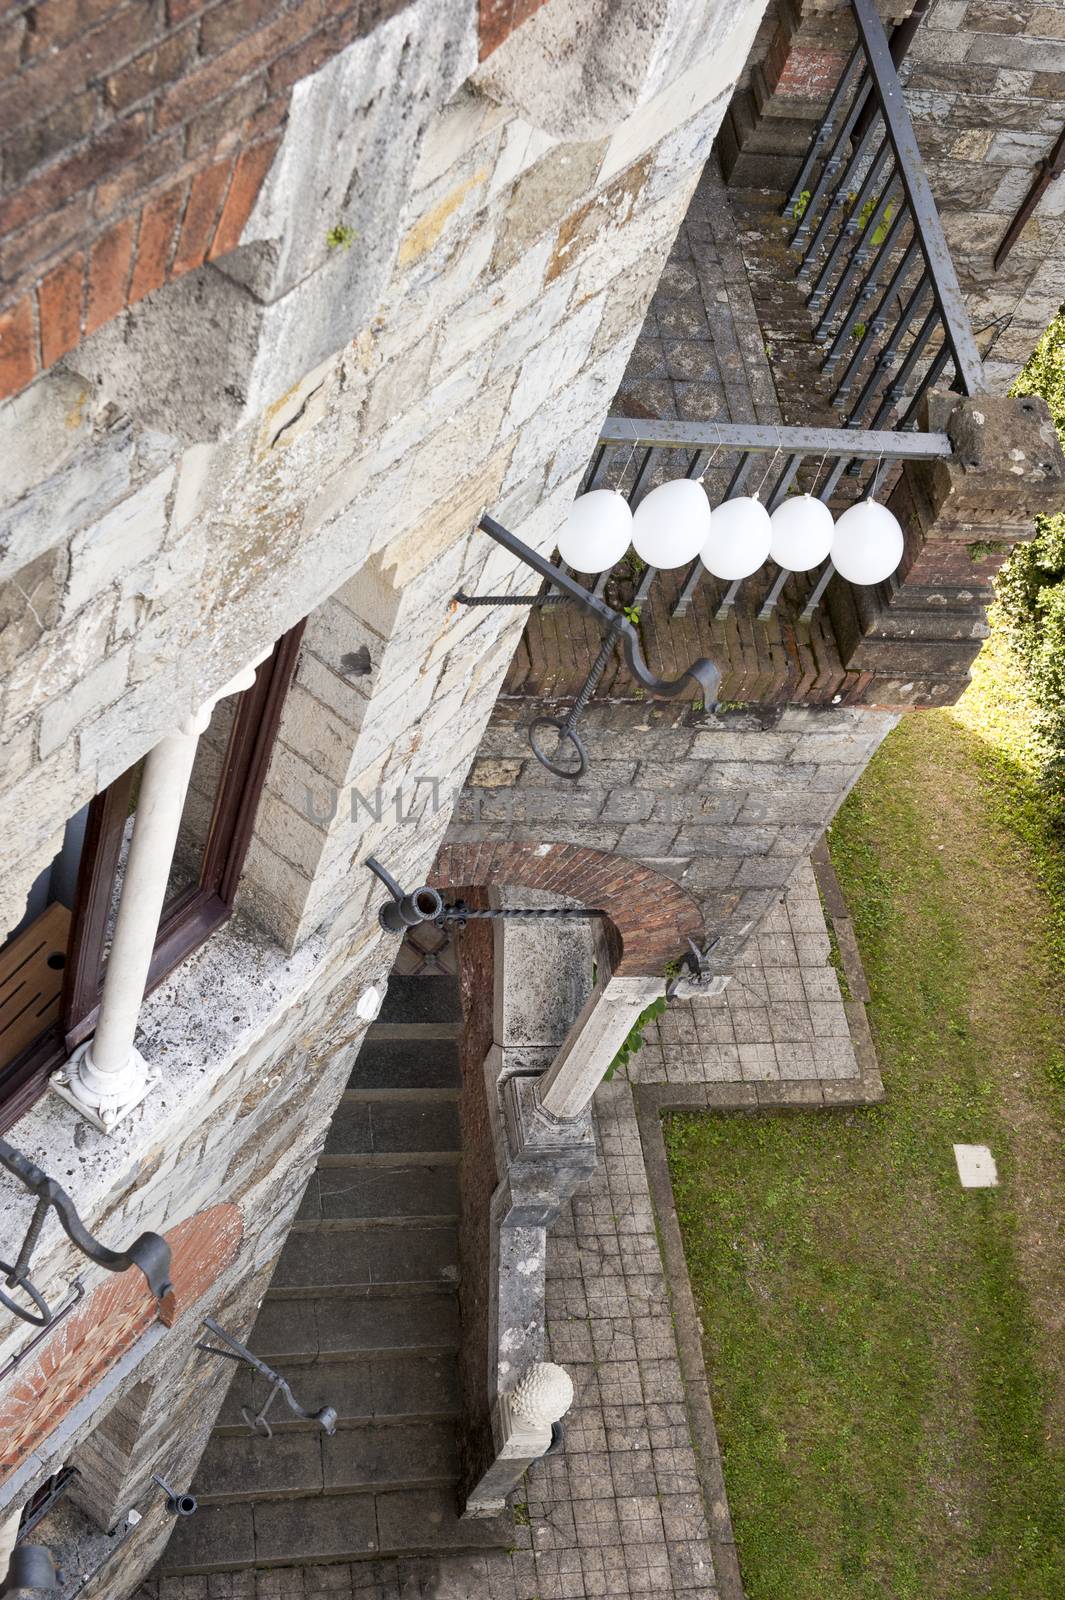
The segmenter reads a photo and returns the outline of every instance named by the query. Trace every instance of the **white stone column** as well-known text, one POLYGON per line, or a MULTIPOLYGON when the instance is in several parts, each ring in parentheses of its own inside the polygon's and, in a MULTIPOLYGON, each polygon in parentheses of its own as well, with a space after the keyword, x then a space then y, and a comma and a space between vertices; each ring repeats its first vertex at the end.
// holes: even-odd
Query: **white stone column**
POLYGON ((659 976, 611 977, 597 986, 585 1003, 553 1062, 537 1084, 537 1100, 540 1108, 554 1118, 565 1121, 579 1116, 589 1104, 595 1091, 639 1015, 664 992, 665 980, 659 976))
POLYGON ((266 651, 223 686, 150 751, 144 761, 133 828, 95 1034, 72 1054, 66 1073, 52 1077, 52 1089, 106 1133, 150 1093, 159 1076, 133 1045, 198 742, 218 701, 253 685, 256 668, 270 652, 266 651))

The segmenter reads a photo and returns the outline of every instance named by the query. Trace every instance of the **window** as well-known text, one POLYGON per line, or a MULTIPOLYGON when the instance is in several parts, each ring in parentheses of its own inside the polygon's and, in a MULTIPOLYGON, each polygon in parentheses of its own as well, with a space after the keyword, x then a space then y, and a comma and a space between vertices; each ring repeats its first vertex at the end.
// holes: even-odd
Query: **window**
MULTIPOLYGON (((42 1092, 48 1076, 94 1031, 126 853, 134 822, 141 766, 139 761, 68 822, 60 852, 32 887, 23 920, 0 949, 0 1132, 11 1126, 42 1092)), ((200 738, 148 980, 151 990, 231 915, 285 696, 297 661, 303 623, 284 635, 258 671, 253 687, 216 704, 209 727, 200 738)))

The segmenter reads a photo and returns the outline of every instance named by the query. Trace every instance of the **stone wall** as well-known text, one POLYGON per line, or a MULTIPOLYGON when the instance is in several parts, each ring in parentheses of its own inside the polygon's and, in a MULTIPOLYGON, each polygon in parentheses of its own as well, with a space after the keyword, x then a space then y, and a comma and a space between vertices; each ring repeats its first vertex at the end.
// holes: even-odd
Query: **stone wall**
MULTIPOLYGON (((69 1187, 89 1227, 116 1246, 143 1228, 168 1228, 223 1200, 244 1216, 240 1252, 167 1334, 147 1326, 117 1379, 78 1369, 68 1392, 61 1366, 62 1420, 34 1432, 34 1451, 0 1488, 14 1505, 76 1449, 136 1384, 158 1381, 161 1400, 111 1482, 116 1516, 144 1494, 151 1469, 187 1480, 229 1373, 206 1375, 190 1344, 203 1308, 248 1328, 363 1034, 354 1003, 386 982, 394 950, 375 922, 381 890, 362 865, 374 850, 405 884, 425 882, 516 641, 523 613, 452 609, 455 589, 525 587, 527 579, 472 527, 486 505, 536 547, 548 550, 578 482, 758 19, 756 7, 662 4, 642 56, 625 41, 623 9, 552 0, 493 54, 499 78, 480 81, 477 8, 421 4, 382 22, 296 86, 289 119, 237 253, 246 282, 213 266, 193 269, 103 327, 0 411, 7 506, 0 514, 4 928, 12 925, 69 816, 281 633, 308 615, 304 646, 269 772, 235 918, 151 994, 137 1041, 163 1083, 109 1139, 50 1096, 17 1122, 11 1140, 69 1187), (504 68, 530 83, 547 72, 538 18, 586 35, 588 86, 577 132, 566 126, 570 98, 512 109, 504 68), (324 244, 337 216, 328 194, 340 168, 368 172, 349 249, 324 244), (405 41, 403 137, 376 85, 405 41), (314 166, 327 129, 341 137, 332 172, 314 166), (366 646, 371 671, 353 676, 344 660, 366 646)), ((155 1557, 167 1529, 154 1499, 142 1525, 86 1594, 124 1594, 155 1557)), ((57 1301, 82 1262, 52 1227, 40 1244, 34 1278, 57 1301)), ((30 1208, 4 1180, 13 1240, 30 1208)), ((24 1342, 20 1326, 0 1327, 0 1362, 24 1342)), ((26 1421, 8 1380, 0 1399, 26 1421)), ((102 1438, 83 1459, 102 1460, 102 1438)))
MULTIPOLYGON (((207 261, 226 257, 237 245, 287 123, 294 86, 353 42, 372 35, 386 19, 407 9, 407 0, 369 5, 342 0, 278 0, 264 5, 238 0, 117 0, 85 6, 74 0, 10 4, 0 25, 0 280, 0 398, 15 393, 121 310, 207 261)), ((482 60, 544 1, 526 0, 519 6, 481 0, 472 22, 482 60)))
MULTIPOLYGON (((714 972, 727 973, 770 904, 779 897, 898 716, 890 711, 788 707, 710 715, 664 705, 594 704, 581 716, 580 732, 591 756, 587 773, 577 782, 552 777, 531 755, 525 730, 536 715, 559 712, 550 702, 500 700, 447 836, 454 846, 466 839, 552 842, 612 853, 619 870, 636 863, 681 886, 697 904, 707 939, 716 941, 710 958, 714 972)), ((633 884, 633 899, 649 918, 654 915, 653 887, 633 884)), ((585 903, 597 900, 590 883, 585 903)))

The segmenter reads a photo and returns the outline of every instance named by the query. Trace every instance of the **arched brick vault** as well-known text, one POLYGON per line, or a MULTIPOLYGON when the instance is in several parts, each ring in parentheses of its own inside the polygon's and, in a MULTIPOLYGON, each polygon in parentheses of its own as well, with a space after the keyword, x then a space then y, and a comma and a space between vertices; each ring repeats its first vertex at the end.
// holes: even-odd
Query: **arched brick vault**
POLYGON ((663 974, 666 963, 683 953, 688 937, 701 938, 704 919, 694 898, 672 880, 637 862, 593 849, 559 843, 550 844, 487 842, 445 845, 439 853, 430 881, 439 888, 509 883, 570 896, 608 913, 622 941, 622 953, 614 971, 623 976, 663 974))

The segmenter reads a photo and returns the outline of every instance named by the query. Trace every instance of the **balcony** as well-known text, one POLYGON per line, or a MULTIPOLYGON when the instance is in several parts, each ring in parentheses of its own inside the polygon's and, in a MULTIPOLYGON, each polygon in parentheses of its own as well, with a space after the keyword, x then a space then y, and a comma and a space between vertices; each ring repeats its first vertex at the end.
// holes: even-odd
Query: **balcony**
MULTIPOLYGON (((582 487, 617 487, 633 504, 670 477, 702 478, 713 505, 739 494, 757 495, 770 511, 795 492, 811 492, 837 513, 859 497, 888 498, 906 462, 951 461, 956 450, 943 424, 950 405, 944 390, 971 397, 984 391, 981 357, 921 159, 887 35, 871 0, 852 0, 855 45, 787 193, 726 188, 712 155, 672 254, 582 487)), ((853 648, 874 620, 886 637, 885 655, 903 638, 931 645, 915 703, 936 704, 955 698, 985 630, 981 608, 1002 557, 969 553, 933 606, 907 596, 896 625, 889 613, 899 602, 899 576, 869 591, 844 583, 830 568, 794 574, 767 566, 739 584, 716 581, 697 560, 688 571, 658 572, 628 555, 594 585, 613 605, 637 609, 645 655, 656 673, 673 678, 695 657, 709 654, 722 668, 722 704, 855 703, 871 697, 876 669, 853 648)), ((506 695, 565 698, 577 692, 599 645, 596 626, 563 606, 535 613, 505 683, 506 695)), ((600 681, 597 699, 632 699, 635 689, 618 659, 600 681)))

